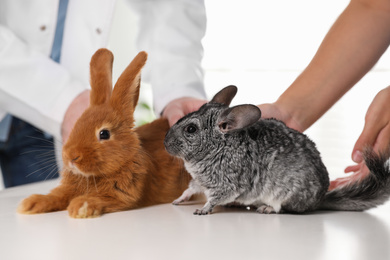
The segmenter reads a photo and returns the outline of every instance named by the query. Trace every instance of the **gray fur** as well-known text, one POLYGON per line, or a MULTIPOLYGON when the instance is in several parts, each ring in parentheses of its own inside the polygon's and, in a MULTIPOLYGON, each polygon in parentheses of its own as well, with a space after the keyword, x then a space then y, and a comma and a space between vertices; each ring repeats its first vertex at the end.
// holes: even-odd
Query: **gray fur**
POLYGON ((217 93, 213 100, 180 120, 170 129, 165 138, 165 147, 169 153, 183 159, 187 170, 193 178, 187 190, 173 204, 178 204, 189 199, 193 194, 204 192, 207 198, 207 202, 201 210, 196 210, 194 214, 202 215, 209 214, 216 205, 224 205, 232 203, 255 206, 259 213, 275 213, 288 212, 301 213, 310 211, 320 208, 343 210, 364 210, 384 203, 390 195, 390 170, 385 165, 385 156, 379 157, 370 151, 366 153, 368 168, 375 171, 359 185, 355 184, 328 192, 329 179, 327 170, 314 143, 305 135, 286 126, 283 122, 273 119, 259 119, 261 114, 259 109, 252 105, 243 105, 229 108, 229 104, 237 91, 235 86, 229 86, 217 93))

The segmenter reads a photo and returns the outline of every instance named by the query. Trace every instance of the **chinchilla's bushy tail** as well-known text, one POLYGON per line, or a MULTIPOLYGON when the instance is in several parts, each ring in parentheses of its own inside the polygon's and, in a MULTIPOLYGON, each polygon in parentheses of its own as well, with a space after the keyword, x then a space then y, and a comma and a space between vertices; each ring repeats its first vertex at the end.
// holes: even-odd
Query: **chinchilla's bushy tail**
POLYGON ((370 172, 366 177, 360 180, 345 184, 332 190, 327 192, 323 201, 319 208, 321 209, 334 210, 357 211, 361 211, 376 207, 386 202, 390 196, 390 154, 389 149, 386 153, 377 155, 372 149, 364 151, 365 162, 370 172))

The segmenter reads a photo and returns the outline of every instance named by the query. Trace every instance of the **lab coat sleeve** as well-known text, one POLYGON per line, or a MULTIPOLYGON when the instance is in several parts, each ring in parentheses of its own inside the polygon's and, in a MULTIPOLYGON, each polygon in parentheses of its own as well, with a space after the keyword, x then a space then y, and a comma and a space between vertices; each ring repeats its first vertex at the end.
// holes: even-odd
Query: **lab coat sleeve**
POLYGON ((61 138, 61 124, 65 113, 72 100, 89 87, 76 80, 72 79, 70 75, 65 68, 51 60, 50 58, 30 48, 11 31, 6 27, 0 25, 0 112, 7 112, 32 124, 38 128, 51 134, 57 138, 61 138))
POLYGON ((193 97, 202 99, 206 99, 203 80, 204 74, 201 64, 203 56, 203 47, 201 41, 205 34, 206 28, 206 16, 204 2, 203 0, 133 0, 129 2, 139 19, 138 22, 139 28, 137 40, 137 49, 144 50, 149 53, 147 64, 143 72, 142 80, 150 83, 152 87, 155 113, 159 115, 167 104, 174 99, 182 97, 193 97))

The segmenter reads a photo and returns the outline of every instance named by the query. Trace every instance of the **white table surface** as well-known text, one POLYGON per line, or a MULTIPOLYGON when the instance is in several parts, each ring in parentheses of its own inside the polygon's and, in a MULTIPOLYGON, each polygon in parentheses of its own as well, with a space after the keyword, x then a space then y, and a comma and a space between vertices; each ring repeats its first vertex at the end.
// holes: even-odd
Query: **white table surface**
POLYGON ((168 204, 123 212, 107 214, 95 219, 71 219, 66 211, 35 215, 21 215, 15 212, 19 201, 32 193, 46 193, 56 185, 58 181, 48 181, 43 183, 28 185, 4 190, 0 192, 0 259, 161 259, 243 259, 340 259, 345 260, 376 259, 390 259, 390 203, 366 212, 319 212, 307 215, 261 215, 251 211, 233 209, 217 208, 214 214, 206 216, 196 216, 192 214, 195 209, 201 207, 199 203, 182 206, 175 206, 168 204))

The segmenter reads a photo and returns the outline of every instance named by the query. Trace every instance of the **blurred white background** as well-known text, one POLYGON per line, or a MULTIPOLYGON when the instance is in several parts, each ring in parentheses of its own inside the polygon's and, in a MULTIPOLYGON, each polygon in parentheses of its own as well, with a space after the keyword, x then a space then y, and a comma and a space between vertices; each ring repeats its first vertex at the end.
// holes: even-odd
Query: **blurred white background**
MULTIPOLYGON (((205 86, 209 99, 222 88, 232 84, 238 86, 239 91, 232 104, 249 103, 258 104, 272 102, 289 86, 311 60, 326 33, 338 16, 348 4, 348 0, 275 0, 271 1, 259 0, 205 0, 208 19, 206 36, 203 41, 205 52, 203 64, 205 71, 205 86)), ((354 143, 363 129, 365 112, 377 92, 390 84, 390 55, 385 53, 374 69, 370 72, 330 110, 305 133, 317 144, 332 178, 344 176, 343 169, 352 163, 351 154, 354 143)), ((137 53, 134 44, 137 28, 136 19, 124 0, 118 0, 109 45, 115 56, 114 67, 114 81, 137 53)), ((150 104, 152 99, 149 86, 142 84, 141 100, 150 104)))

